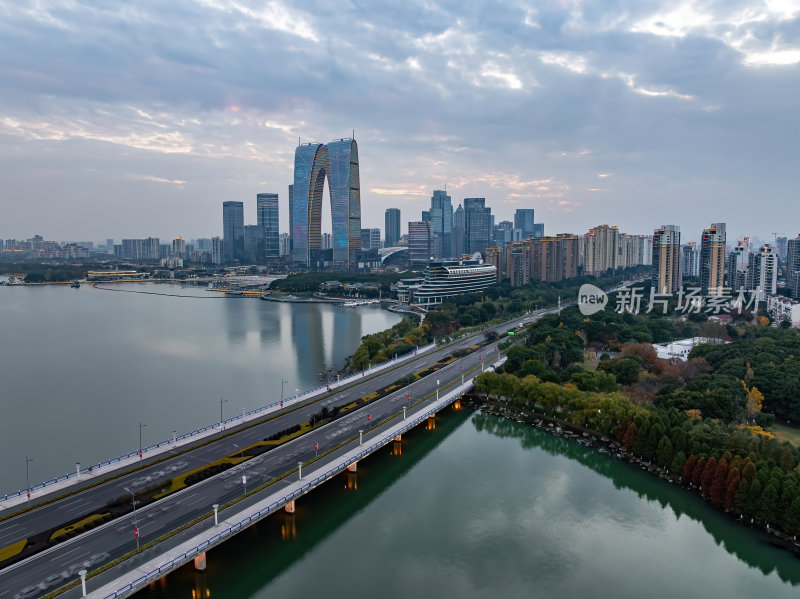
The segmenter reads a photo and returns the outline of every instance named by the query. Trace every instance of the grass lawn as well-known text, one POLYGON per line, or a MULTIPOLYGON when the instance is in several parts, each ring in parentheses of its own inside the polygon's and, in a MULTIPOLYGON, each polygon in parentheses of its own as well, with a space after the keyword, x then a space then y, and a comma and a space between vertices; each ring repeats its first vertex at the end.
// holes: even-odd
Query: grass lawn
POLYGON ((773 426, 769 427, 768 431, 772 433, 781 441, 787 441, 799 447, 800 447, 800 428, 784 424, 785 423, 776 422, 773 426))

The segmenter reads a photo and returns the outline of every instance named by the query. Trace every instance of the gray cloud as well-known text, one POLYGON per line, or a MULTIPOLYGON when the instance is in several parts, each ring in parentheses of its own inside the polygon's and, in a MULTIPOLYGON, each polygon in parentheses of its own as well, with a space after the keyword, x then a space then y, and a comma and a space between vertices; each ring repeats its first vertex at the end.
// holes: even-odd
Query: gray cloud
POLYGON ((525 3, 331 2, 290 3, 220 0, 100 6, 74 1, 33 3, 32 7, 0 2, 5 17, 0 24, 0 168, 0 237, 100 238, 155 234, 163 237, 220 234, 222 200, 245 199, 248 219, 255 221, 255 193, 276 190, 285 202, 296 140, 328 140, 356 130, 361 155, 364 225, 381 225, 385 207, 401 206, 404 221, 417 218, 431 191, 447 183, 454 197, 485 196, 501 220, 518 207, 536 207, 549 232, 579 232, 605 221, 632 232, 646 232, 663 223, 679 223, 691 238, 710 221, 728 220, 730 233, 768 236, 779 217, 794 235, 798 226, 798 90, 800 13, 787 2, 630 3, 544 2, 532 7, 525 3))

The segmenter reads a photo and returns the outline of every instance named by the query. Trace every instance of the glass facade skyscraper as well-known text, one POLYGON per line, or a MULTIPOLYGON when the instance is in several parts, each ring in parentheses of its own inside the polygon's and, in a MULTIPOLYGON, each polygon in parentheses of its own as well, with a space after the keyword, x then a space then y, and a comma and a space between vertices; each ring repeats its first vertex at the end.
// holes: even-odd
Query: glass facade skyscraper
POLYGON ((395 208, 388 208, 385 213, 385 247, 396 247, 400 238, 400 231, 401 227, 400 222, 401 214, 399 209, 395 208))
POLYGON ((453 256, 453 251, 451 237, 453 225, 453 210, 450 196, 444 190, 434 190, 431 200, 431 207, 429 212, 433 232, 439 239, 436 246, 440 248, 440 254, 436 258, 447 258, 453 256))
POLYGON ((491 209, 485 206, 485 198, 465 198, 464 203, 465 225, 465 253, 472 255, 478 251, 483 255, 489 245, 492 222, 491 209))
POLYGON ((517 209, 514 216, 514 228, 521 230, 523 239, 526 239, 534 236, 534 209, 517 209))
POLYGON ((294 262, 307 266, 312 266, 312 253, 321 249, 321 226, 322 198, 325 179, 329 182, 332 222, 332 244, 334 267, 348 269, 355 265, 357 254, 360 248, 361 215, 360 206, 360 186, 357 144, 353 139, 342 139, 326 144, 309 144, 298 146, 295 157, 294 183, 291 190, 292 253, 294 262))
POLYGON ((278 260, 280 256, 279 233, 279 198, 278 194, 270 193, 261 193, 257 195, 257 222, 263 233, 263 260, 270 261, 278 260))
POLYGON ((223 239, 224 261, 229 263, 236 261, 242 261, 244 256, 244 231, 243 202, 237 201, 227 201, 223 203, 223 239))

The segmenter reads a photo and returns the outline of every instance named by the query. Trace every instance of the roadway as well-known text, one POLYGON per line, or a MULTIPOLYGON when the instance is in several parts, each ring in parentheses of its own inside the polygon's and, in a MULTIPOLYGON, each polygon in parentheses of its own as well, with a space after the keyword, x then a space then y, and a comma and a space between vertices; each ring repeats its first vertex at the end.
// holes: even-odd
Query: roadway
MULTIPOLYGON (((129 514, 10 566, 0 572, 0 599, 15 597, 25 589, 30 590, 19 597, 37 597, 75 578, 78 570, 88 566, 90 570, 131 551, 137 545, 133 533, 134 517, 139 523, 140 542, 145 543, 208 512, 212 503, 223 504, 244 492, 241 467, 237 466, 129 514)), ((145 468, 72 495, 0 523, 0 548, 104 507, 110 501, 129 494, 126 488, 141 488, 194 469, 236 452, 237 448, 250 446, 275 433, 307 421, 324 406, 332 407, 349 403, 404 376, 421 370, 458 349, 469 347, 485 335, 483 331, 439 350, 433 351, 347 389, 337 391, 259 424, 232 434, 145 468)), ((371 424, 401 411, 411 394, 411 403, 436 392, 436 380, 441 380, 441 387, 460 379, 460 366, 466 371, 480 366, 479 355, 485 359, 496 353, 493 346, 474 352, 431 375, 266 453, 244 462, 244 474, 250 489, 296 468, 298 462, 304 462, 358 434, 359 429, 368 430, 371 424)), ((543 313, 521 318, 495 328, 499 332, 541 317, 543 313)), ((314 466, 334 459, 352 447, 345 446, 320 459, 314 466)), ((113 570, 125 567, 126 562, 113 570)))

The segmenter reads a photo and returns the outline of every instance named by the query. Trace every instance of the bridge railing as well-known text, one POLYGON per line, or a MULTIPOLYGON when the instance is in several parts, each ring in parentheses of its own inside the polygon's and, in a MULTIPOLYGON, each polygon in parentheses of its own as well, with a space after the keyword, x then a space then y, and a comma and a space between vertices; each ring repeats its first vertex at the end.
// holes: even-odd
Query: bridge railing
MULTIPOLYGON (((409 358, 420 353, 426 352, 435 347, 445 347, 459 340, 454 338, 443 344, 434 342, 368 368, 360 373, 356 373, 340 379, 335 383, 323 385, 302 392, 283 400, 284 406, 320 392, 323 388, 334 389, 386 368, 392 364, 409 358)), ((214 423, 195 430, 149 446, 141 450, 142 456, 154 450, 207 433, 216 429, 224 430, 225 426, 237 422, 241 423, 254 416, 275 408, 281 405, 281 400, 232 417, 219 423, 214 423)), ((139 450, 135 450, 124 455, 98 463, 80 470, 80 474, 87 474, 95 470, 112 465, 139 455, 139 450)), ((30 493, 79 476, 76 471, 37 484, 30 487, 30 493)), ((22 496, 28 492, 28 488, 5 494, 0 498, 0 502, 22 496)), ((488 328, 484 326, 474 333, 477 333, 488 328)), ((515 317, 505 322, 511 322, 519 317, 515 317)))
POLYGON ((328 480, 343 471, 349 466, 388 444, 391 440, 413 428, 472 388, 474 379, 470 379, 408 420, 406 424, 398 428, 392 427, 376 440, 354 455, 337 459, 328 469, 297 489, 287 493, 260 510, 241 519, 216 535, 198 544, 179 555, 105 597, 105 599, 117 599, 123 597, 185 564, 191 559, 217 544, 227 537, 266 517, 309 491, 314 487, 328 480))
MULTIPOLYGON (((228 424, 241 423, 255 416, 280 406, 284 407, 289 404, 319 393, 323 389, 334 389, 382 370, 395 363, 428 351, 437 346, 435 342, 408 352, 379 364, 371 366, 364 371, 340 378, 337 382, 318 386, 289 397, 243 413, 219 422, 208 425, 143 448, 141 451, 143 458, 148 452, 199 436, 214 430, 223 430, 228 424)), ((135 450, 126 454, 80 469, 80 474, 87 474, 98 469, 107 467, 139 455, 139 450, 135 450)), ((76 478, 79 474, 75 471, 31 486, 30 492, 36 491, 70 479, 76 478)), ((4 494, 0 501, 4 501, 26 495, 30 489, 26 488, 12 493, 4 494)))

